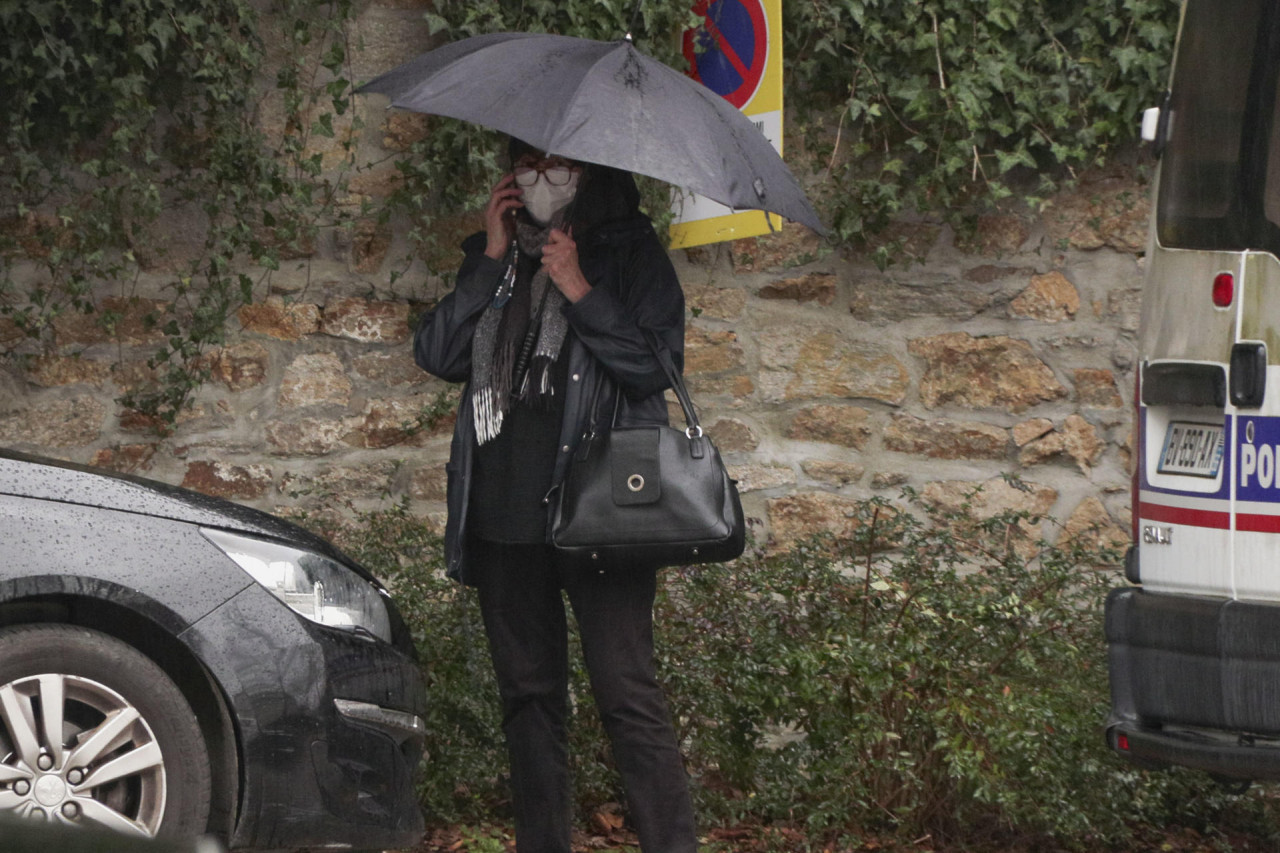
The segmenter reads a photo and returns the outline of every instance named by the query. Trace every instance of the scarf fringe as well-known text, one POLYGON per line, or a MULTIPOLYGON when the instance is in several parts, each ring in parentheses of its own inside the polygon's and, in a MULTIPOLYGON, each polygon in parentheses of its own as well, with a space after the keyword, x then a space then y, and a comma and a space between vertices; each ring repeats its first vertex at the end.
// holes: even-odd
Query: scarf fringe
POLYGON ((553 381, 553 369, 556 357, 539 355, 534 357, 519 389, 520 399, 533 409, 545 411, 549 408, 555 392, 553 381))
POLYGON ((491 388, 483 388, 477 390, 473 395, 474 421, 478 443, 483 444, 495 438, 500 433, 505 414, 499 395, 491 388))

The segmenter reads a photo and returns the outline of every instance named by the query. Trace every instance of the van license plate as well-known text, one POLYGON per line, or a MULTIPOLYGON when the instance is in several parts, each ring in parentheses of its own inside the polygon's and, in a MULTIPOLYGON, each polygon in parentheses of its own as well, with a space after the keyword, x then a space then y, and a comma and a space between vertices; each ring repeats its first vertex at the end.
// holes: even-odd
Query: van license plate
POLYGON ((1161 473, 1185 475, 1213 478, 1218 474, 1224 450, 1224 430, 1223 426, 1180 422, 1172 422, 1168 426, 1164 444, 1157 470, 1161 473))

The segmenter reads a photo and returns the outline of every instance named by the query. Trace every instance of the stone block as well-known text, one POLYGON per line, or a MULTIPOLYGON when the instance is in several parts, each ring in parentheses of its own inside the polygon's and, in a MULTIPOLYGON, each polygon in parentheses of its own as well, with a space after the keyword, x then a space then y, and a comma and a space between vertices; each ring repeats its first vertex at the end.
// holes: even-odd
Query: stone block
POLYGON ((417 366, 410 347, 402 347, 390 352, 372 352, 359 355, 352 361, 352 369, 355 374, 365 380, 383 385, 397 387, 439 382, 417 366))
POLYGON ((905 399, 909 384, 908 369, 889 351, 877 343, 852 338, 834 331, 815 331, 806 327, 776 327, 759 335, 760 362, 763 369, 759 381, 768 400, 772 402, 828 397, 871 399, 899 406, 905 399))
POLYGON ((1125 550, 1131 543, 1132 537, 1128 529, 1114 520, 1099 498, 1090 496, 1079 503, 1064 524, 1056 543, 1059 548, 1068 548, 1076 545, 1094 551, 1110 551, 1116 559, 1106 562, 1113 566, 1120 566, 1125 550))
POLYGON ((926 484, 921 491, 921 497, 937 511, 962 516, 959 520, 962 524, 968 520, 987 520, 1005 513, 1028 513, 1032 519, 1018 521, 1019 539, 1011 543, 1023 557, 1030 557, 1036 549, 1035 542, 1041 536, 1043 525, 1042 519, 1051 511, 1059 495, 1054 488, 1027 481, 1019 481, 1016 485, 999 476, 985 481, 937 481, 926 484))
POLYGON ((347 405, 351 397, 352 384, 340 359, 334 353, 314 353, 297 356, 286 368, 280 386, 278 401, 282 409, 295 408, 326 404, 347 405))
POLYGON ((429 430, 422 422, 423 413, 428 410, 434 401, 428 395, 415 395, 407 398, 389 398, 369 401, 361 414, 348 420, 348 430, 343 440, 351 446, 365 448, 385 448, 400 445, 421 446, 431 439, 451 433, 457 415, 452 413, 438 420, 429 430))
POLYGON ((390 225, 369 219, 360 221, 355 224, 352 236, 351 253, 352 268, 357 272, 363 274, 373 274, 379 271, 391 247, 393 236, 390 225))
POLYGON ((29 338, 26 332, 7 316, 0 316, 0 353, 12 351, 29 338))
POLYGON ((849 312, 855 319, 877 325, 887 325, 915 318, 944 318, 954 320, 968 320, 986 311, 1001 299, 1001 285, 987 282, 974 283, 945 274, 917 272, 911 276, 862 278, 854 283, 849 312))
POLYGON ((782 465, 758 464, 727 465, 730 476, 737 481, 737 488, 741 494, 792 485, 796 483, 795 471, 790 467, 782 465))
POLYGON ((872 435, 869 412, 863 408, 845 405, 819 405, 803 409, 794 417, 787 433, 788 438, 803 441, 818 441, 858 449, 864 448, 872 435))
POLYGON ((409 312, 408 302, 374 301, 358 298, 346 298, 325 304, 320 330, 325 334, 345 338, 363 343, 381 343, 399 344, 408 340, 410 333, 408 322, 409 312))
POLYGON ((979 216, 973 234, 957 241, 957 248, 966 253, 987 256, 1001 257, 1016 254, 1031 235, 1030 225, 1023 217, 1011 214, 995 213, 979 216))
POLYGON ((409 492, 411 497, 418 500, 445 502, 447 494, 447 476, 444 463, 436 466, 422 467, 413 472, 410 482, 409 492))
POLYGON ((282 340, 295 341, 306 335, 318 332, 320 323, 320 310, 317 305, 305 303, 287 303, 279 296, 270 296, 265 302, 248 304, 239 308, 238 317, 245 331, 264 335, 282 340))
POLYGON ((1022 422, 1014 426, 1012 432, 1015 443, 1019 448, 1030 442, 1047 434, 1053 430, 1053 422, 1047 418, 1035 418, 1022 422))
POLYGON ((764 236, 740 239, 732 242, 731 249, 734 269, 738 272, 754 272, 804 264, 817 259, 823 252, 823 239, 807 227, 785 221, 780 231, 764 236))
POLYGON ((1033 276, 1029 286, 1010 303, 1010 312, 1013 316, 1051 323, 1055 323, 1073 319, 1080 307, 1081 301, 1077 289, 1063 274, 1056 272, 1033 276))
POLYGON ((84 384, 99 388, 111 377, 111 366, 107 363, 87 358, 46 355, 35 358, 30 363, 26 372, 27 378, 32 384, 46 388, 79 384, 84 384))
POLYGON ((909 340, 908 350, 925 361, 925 372, 920 384, 921 400, 927 408, 954 405, 970 408, 999 408, 1019 412, 1037 404, 1064 398, 1067 392, 1047 365, 1036 356, 1027 342, 1003 336, 974 337, 965 332, 954 332, 927 338, 909 340))
POLYGON ((1106 442, 1099 437, 1094 426, 1077 414, 1066 417, 1063 427, 1029 443, 1022 448, 1019 458, 1020 464, 1026 467, 1042 464, 1057 459, 1070 459, 1082 473, 1088 475, 1105 450, 1106 442))
POLYGON ((755 393, 756 387, 751 377, 744 374, 723 376, 690 375, 686 373, 686 381, 691 394, 695 400, 703 396, 727 396, 733 398, 735 405, 743 403, 755 393))
POLYGON ((91 458, 89 465, 121 473, 134 473, 147 470, 158 448, 156 443, 136 444, 118 445, 97 450, 91 458))
POLYGON ((1124 401, 1119 391, 1114 374, 1110 370, 1102 369, 1081 368, 1073 371, 1073 383, 1075 387, 1077 404, 1084 407, 1111 409, 1124 407, 1124 401))
POLYGON ((209 362, 212 379, 226 386, 229 390, 237 392, 258 386, 264 382, 269 364, 269 353, 260 343, 249 341, 220 349, 211 355, 209 362))
POLYGON ((74 312, 61 314, 54 319, 55 338, 58 346, 91 346, 96 344, 113 343, 128 346, 157 344, 165 340, 161 327, 165 322, 170 306, 166 302, 136 297, 127 298, 109 297, 99 301, 91 313, 74 312))
POLYGON ((890 472, 879 472, 873 475, 871 483, 873 489, 888 489, 902 486, 908 483, 910 479, 909 475, 904 472, 898 471, 890 472))
POLYGON ((427 138, 430 127, 430 117, 424 114, 398 110, 388 112, 382 128, 382 146, 390 151, 407 152, 414 144, 427 138))
POLYGON ((904 414, 896 414, 884 431, 884 447, 889 450, 941 459, 1005 459, 1009 444, 1009 431, 986 423, 943 420, 928 421, 904 414))
MULTIPOLYGON (((710 424, 705 426, 706 433, 711 438, 722 453, 737 452, 747 452, 755 450, 759 445, 759 439, 754 430, 747 424, 739 420, 730 418, 721 418, 710 424)), ((679 423, 683 421, 682 416, 672 419, 672 423, 679 423)))
POLYGON ((404 173, 392 163, 381 163, 356 173, 349 180, 347 186, 348 192, 354 195, 378 199, 386 199, 404 185, 404 173))
POLYGON ((815 302, 824 306, 831 305, 835 299, 837 288, 837 279, 833 273, 811 273, 803 276, 777 280, 766 285, 759 289, 756 294, 759 298, 770 300, 788 300, 802 303, 815 302))
POLYGON ((282 494, 313 500, 327 501, 331 499, 339 501, 377 497, 389 491, 398 468, 396 462, 388 460, 364 465, 327 467, 301 473, 290 473, 281 478, 280 490, 282 494))
POLYGON ((354 79, 369 80, 434 46, 430 36, 430 30, 420 10, 411 4, 400 2, 392 4, 381 2, 363 8, 354 21, 349 38, 353 44, 361 43, 364 49, 352 52, 350 73, 354 79))
POLYGON ((865 475, 865 466, 857 463, 841 461, 817 459, 809 459, 802 462, 802 469, 806 475, 818 481, 836 486, 842 486, 859 481, 865 475))
POLYGON ((303 418, 297 420, 285 421, 275 420, 268 422, 265 428, 266 443, 270 453, 277 456, 322 456, 330 453, 342 446, 342 439, 349 429, 342 420, 329 420, 314 418, 303 418))
POLYGON ((1145 250, 1150 212, 1147 188, 1128 178, 1103 178, 1082 181, 1078 188, 1054 197, 1042 217, 1049 235, 1059 245, 1084 250, 1094 250, 1105 247, 1136 254, 1145 250))
POLYGON ((32 405, 0 417, 0 446, 34 449, 83 447, 99 441, 107 411, 103 403, 91 395, 85 394, 65 399, 36 399, 32 405))
POLYGON ((262 497, 274 485, 270 469, 261 465, 237 465, 216 461, 196 461, 188 464, 182 483, 183 487, 212 496, 234 500, 254 500, 262 497))
POLYGON ((767 506, 770 534, 770 543, 773 548, 782 549, 810 536, 822 533, 829 533, 840 539, 851 539, 855 534, 859 525, 858 515, 859 501, 827 492, 807 492, 794 494, 769 500, 767 506))
POLYGON ((737 288, 725 288, 706 285, 691 285, 684 288, 687 309, 699 316, 711 319, 731 321, 741 317, 746 305, 747 295, 744 290, 737 288))
POLYGON ((697 326, 690 325, 686 330, 684 356, 684 374, 689 375, 704 373, 715 373, 740 369, 745 365, 745 355, 736 333, 731 331, 710 330, 697 326))

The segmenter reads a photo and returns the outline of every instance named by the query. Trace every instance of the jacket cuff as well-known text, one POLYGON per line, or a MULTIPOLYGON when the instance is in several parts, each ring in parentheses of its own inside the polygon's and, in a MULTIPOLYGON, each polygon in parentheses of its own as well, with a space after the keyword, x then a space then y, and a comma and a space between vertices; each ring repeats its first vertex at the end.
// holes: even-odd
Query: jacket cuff
POLYGON ((595 329, 607 329, 618 322, 623 312, 621 303, 603 288, 594 287, 575 303, 567 303, 564 309, 564 314, 573 324, 595 329))

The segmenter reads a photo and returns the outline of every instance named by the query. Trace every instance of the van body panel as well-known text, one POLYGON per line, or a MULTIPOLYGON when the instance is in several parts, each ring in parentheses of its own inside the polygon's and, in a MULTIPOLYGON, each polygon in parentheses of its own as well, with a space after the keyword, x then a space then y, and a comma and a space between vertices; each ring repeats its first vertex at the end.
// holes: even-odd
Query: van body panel
POLYGON ((1239 273, 1240 259, 1236 253, 1162 248, 1158 246, 1149 256, 1143 300, 1139 336, 1143 344, 1143 357, 1152 361, 1173 360, 1226 364, 1236 329, 1236 308, 1239 298, 1228 308, 1215 308, 1210 300, 1213 279, 1221 272, 1239 273))
POLYGON ((1242 291, 1238 297, 1241 307, 1238 340, 1256 340, 1266 344, 1269 364, 1280 364, 1280 260, 1267 252, 1249 252, 1244 255, 1245 260, 1242 291))

